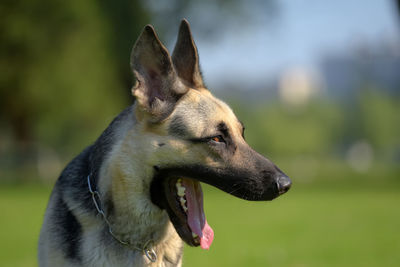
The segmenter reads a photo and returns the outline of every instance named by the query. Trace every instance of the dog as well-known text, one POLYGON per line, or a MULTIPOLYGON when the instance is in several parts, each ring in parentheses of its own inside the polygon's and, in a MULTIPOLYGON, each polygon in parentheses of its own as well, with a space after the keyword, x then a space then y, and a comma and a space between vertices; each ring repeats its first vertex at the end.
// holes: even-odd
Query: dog
POLYGON ((203 195, 200 182, 206 183, 242 199, 256 201, 273 199, 289 190, 292 181, 268 159, 255 152, 246 142, 244 136, 244 127, 227 104, 214 97, 204 84, 200 70, 198 53, 187 20, 182 20, 172 57, 160 41, 151 25, 146 25, 134 46, 131 55, 131 66, 136 82, 131 91, 136 101, 115 118, 98 139, 70 162, 62 172, 55 185, 50 197, 39 239, 38 258, 40 267, 70 266, 181 266, 184 242, 191 246, 200 246, 204 249, 209 249, 215 235, 206 220, 203 208, 203 195))

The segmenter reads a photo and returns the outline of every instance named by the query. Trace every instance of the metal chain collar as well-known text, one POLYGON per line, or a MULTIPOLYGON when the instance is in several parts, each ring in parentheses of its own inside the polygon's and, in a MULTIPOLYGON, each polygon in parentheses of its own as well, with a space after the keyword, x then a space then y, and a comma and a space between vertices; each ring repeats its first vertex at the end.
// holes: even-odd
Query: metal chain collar
POLYGON ((153 242, 151 239, 146 242, 143 246, 143 248, 140 248, 135 246, 129 242, 128 241, 124 241, 117 237, 112 230, 111 224, 108 220, 106 215, 102 208, 100 199, 100 195, 98 191, 97 190, 93 190, 91 185, 90 178, 90 173, 87 178, 88 187, 89 191, 91 194, 93 202, 99 214, 101 214, 104 220, 108 227, 108 231, 113 238, 121 244, 133 250, 137 250, 142 252, 151 262, 156 262, 157 260, 157 255, 153 248, 153 242))

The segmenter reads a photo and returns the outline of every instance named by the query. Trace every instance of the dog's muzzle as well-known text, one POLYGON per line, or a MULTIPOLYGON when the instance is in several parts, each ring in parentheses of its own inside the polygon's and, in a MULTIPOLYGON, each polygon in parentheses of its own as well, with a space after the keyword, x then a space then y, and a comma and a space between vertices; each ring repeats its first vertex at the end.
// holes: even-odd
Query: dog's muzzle
POLYGON ((289 177, 285 175, 281 174, 277 177, 276 178, 276 183, 279 195, 281 195, 287 192, 290 188, 292 183, 289 177))

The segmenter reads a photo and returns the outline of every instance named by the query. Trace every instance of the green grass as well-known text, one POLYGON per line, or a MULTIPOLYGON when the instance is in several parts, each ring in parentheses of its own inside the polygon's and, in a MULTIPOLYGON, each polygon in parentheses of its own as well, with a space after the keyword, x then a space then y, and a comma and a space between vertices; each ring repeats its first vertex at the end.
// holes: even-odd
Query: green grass
MULTIPOLYGON (((184 266, 363 266, 397 266, 400 261, 400 190, 398 185, 391 186, 346 187, 346 185, 331 187, 295 185, 289 193, 271 202, 248 202, 233 197, 208 186, 204 186, 205 208, 208 222, 214 228, 215 238, 209 251, 189 247, 185 247, 184 266)), ((2 215, 0 222, 0 252, 1 266, 36 266, 36 246, 42 218, 50 191, 49 187, 31 186, 10 186, 0 185, 0 208, 2 215)))
POLYGON ((381 190, 376 191, 372 188, 340 190, 336 189, 294 188, 288 194, 269 203, 258 203, 242 201, 212 189, 206 197, 206 209, 208 221, 215 231, 215 240, 209 252, 191 248, 186 249, 185 262, 190 266, 246 266, 396 266, 400 260, 400 215, 399 211, 400 195, 398 190, 381 190))
POLYGON ((37 244, 41 223, 49 195, 50 191, 49 187, 43 187, 31 185, 15 186, 0 184, 0 209, 2 216, 0 222, 0 252, 1 266, 14 267, 37 266, 36 258, 37 244))

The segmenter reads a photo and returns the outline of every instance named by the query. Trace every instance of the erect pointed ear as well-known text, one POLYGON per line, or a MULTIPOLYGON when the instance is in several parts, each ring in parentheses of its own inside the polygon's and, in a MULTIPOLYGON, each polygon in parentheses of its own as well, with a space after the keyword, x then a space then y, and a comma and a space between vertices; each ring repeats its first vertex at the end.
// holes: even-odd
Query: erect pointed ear
POLYGON ((177 101, 188 89, 182 83, 178 77, 173 67, 171 58, 167 50, 160 41, 156 34, 154 29, 151 25, 147 25, 142 32, 135 44, 131 54, 131 66, 136 78, 136 84, 132 89, 132 93, 136 98, 141 109, 150 114, 153 121, 158 121, 163 119, 171 113, 177 101))
POLYGON ((187 20, 183 19, 180 25, 179 33, 177 41, 173 53, 172 60, 179 77, 191 87, 194 88, 199 88, 204 87, 203 81, 200 70, 199 63, 199 58, 196 46, 192 37, 190 26, 187 20))

